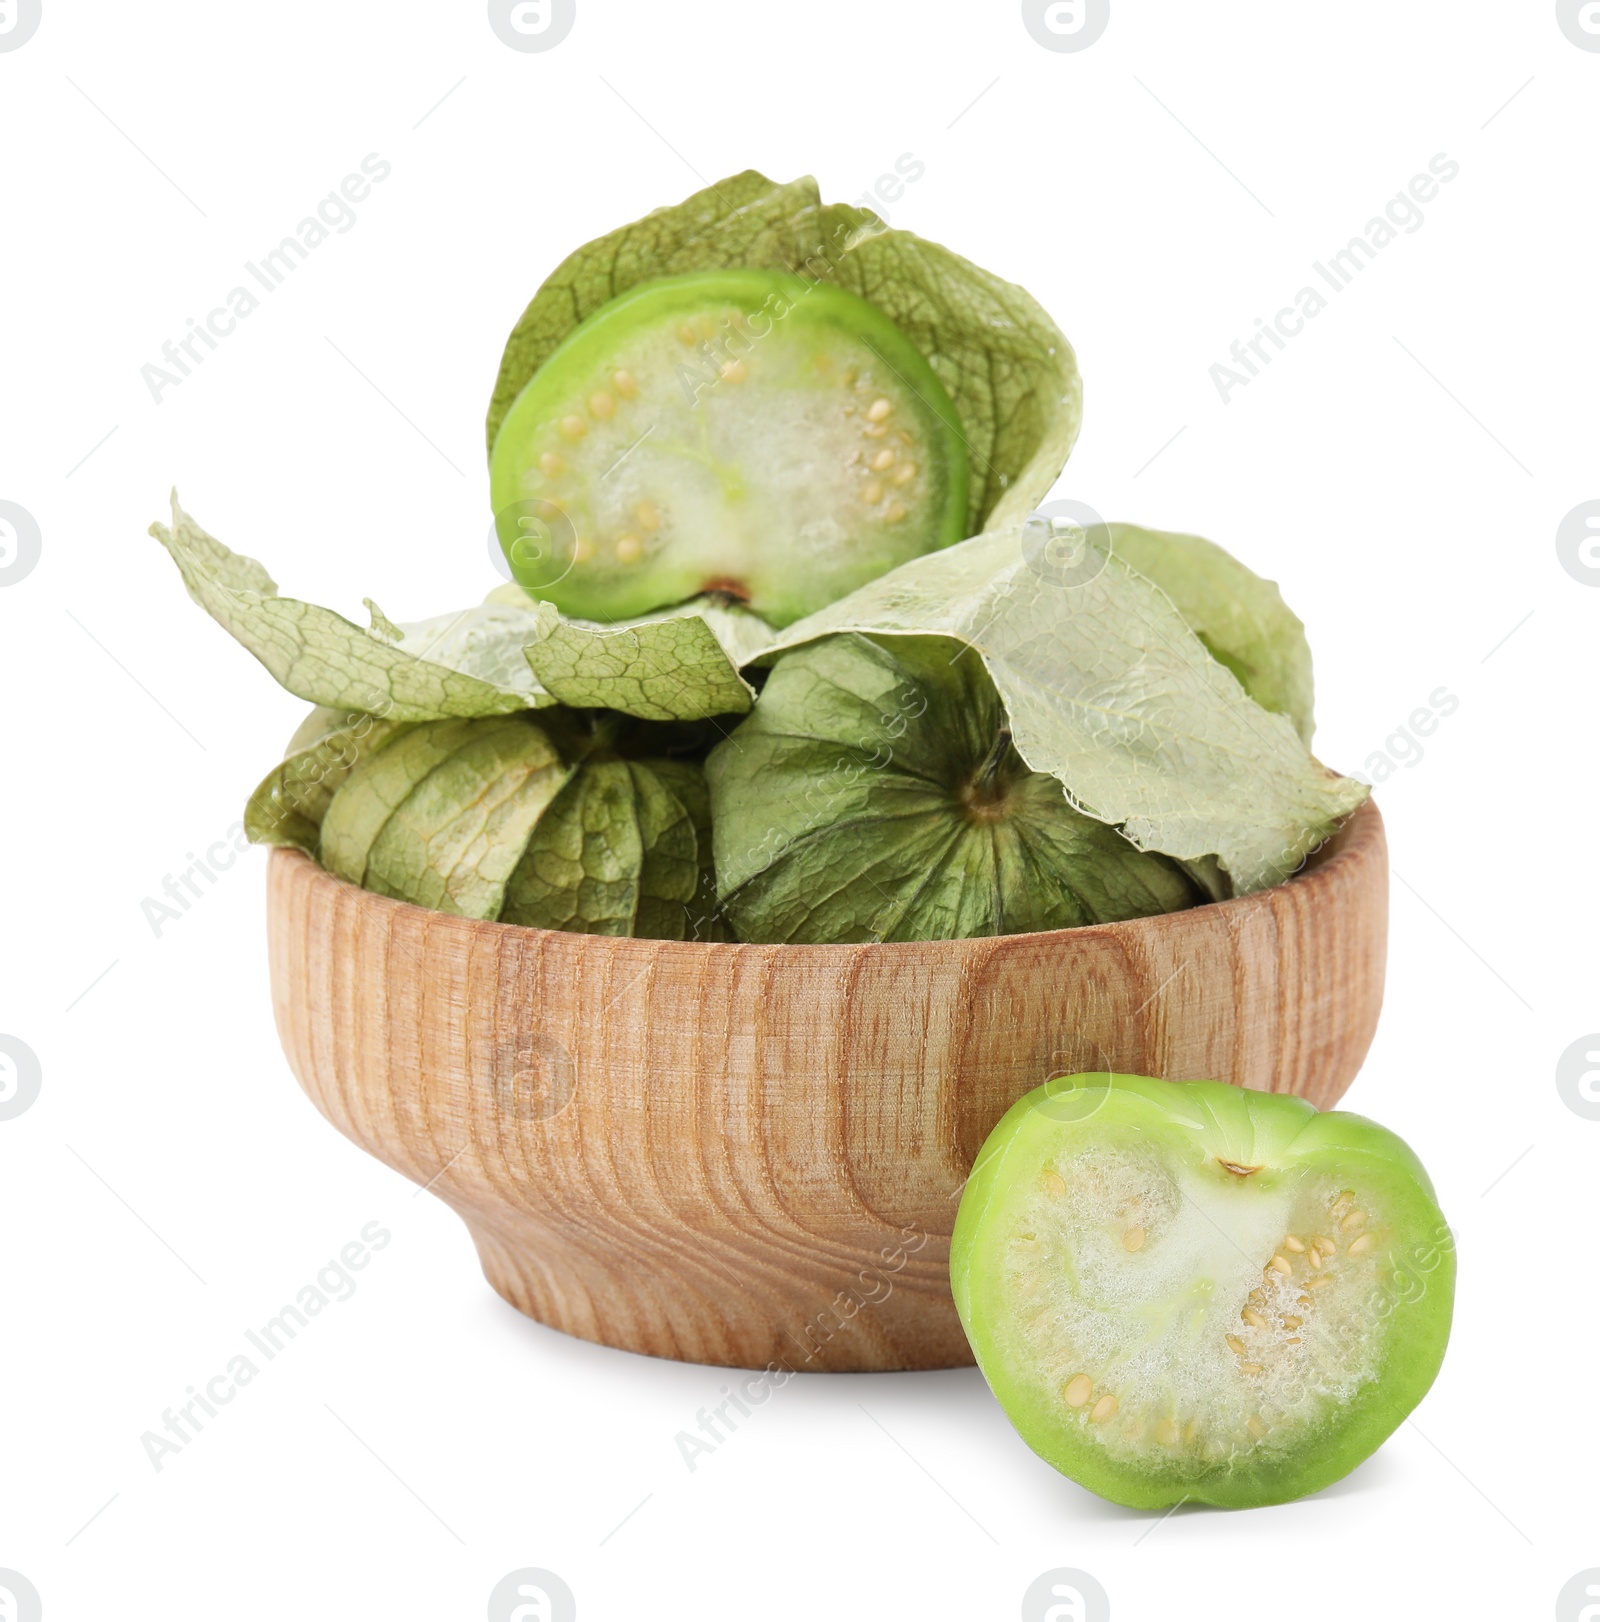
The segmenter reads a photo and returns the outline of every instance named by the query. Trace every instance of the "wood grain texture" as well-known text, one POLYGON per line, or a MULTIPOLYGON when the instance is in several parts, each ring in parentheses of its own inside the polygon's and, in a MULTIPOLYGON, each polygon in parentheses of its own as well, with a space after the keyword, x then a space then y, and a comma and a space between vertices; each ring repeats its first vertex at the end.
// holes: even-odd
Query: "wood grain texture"
POLYGON ((948 1292, 948 1244, 962 1182, 989 1129, 1014 1100, 1053 1075, 1106 1068, 1178 1079, 1213 1078, 1333 1105, 1358 1071, 1378 1019, 1385 963, 1388 867, 1381 815, 1368 803, 1295 881, 1257 895, 1154 919, 1021 936, 922 944, 774 947, 613 939, 475 922, 385 899, 336 880, 298 852, 274 851, 269 871, 270 958, 277 1025, 292 1068, 318 1109, 353 1141, 445 1200, 468 1222, 490 1284, 521 1311, 575 1335, 644 1353, 714 1364, 844 1370, 943 1367, 972 1361, 948 1292))

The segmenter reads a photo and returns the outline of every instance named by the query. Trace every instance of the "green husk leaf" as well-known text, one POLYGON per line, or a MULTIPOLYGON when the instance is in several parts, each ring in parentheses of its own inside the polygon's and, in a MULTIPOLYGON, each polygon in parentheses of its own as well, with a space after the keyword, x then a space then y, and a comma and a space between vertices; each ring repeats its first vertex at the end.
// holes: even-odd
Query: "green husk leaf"
POLYGON ((650 764, 634 762, 629 764, 642 848, 639 894, 631 933, 640 937, 682 939, 687 932, 687 908, 697 893, 700 871, 697 833, 689 810, 650 764))
POLYGON ((1055 778, 1028 770, 1013 746, 998 695, 980 663, 946 637, 899 637, 880 643, 848 633, 816 641, 779 659, 752 715, 711 756, 707 765, 716 811, 713 840, 723 900, 743 940, 808 943, 961 938, 1069 927, 1167 912, 1194 904, 1202 896, 1172 861, 1137 851, 1113 829, 1070 808, 1055 778))
POLYGON ((546 634, 561 620, 555 605, 526 599, 523 604, 487 603, 395 627, 401 632, 400 648, 406 653, 446 666, 498 688, 528 694, 527 707, 544 708, 557 702, 553 695, 541 690, 535 678, 530 677, 523 649, 546 634))
POLYGON ((234 553, 207 533, 179 506, 174 492, 171 526, 152 524, 150 532, 173 556, 190 596, 252 653, 287 690, 319 706, 380 715, 391 721, 502 714, 555 702, 540 690, 520 650, 550 624, 548 615, 499 605, 469 609, 405 630, 373 610, 374 629, 364 629, 326 608, 282 596, 268 573, 256 560, 234 553), (402 629, 399 644, 386 634, 402 629))
POLYGON ((411 725, 396 734, 385 747, 378 749, 338 789, 322 819, 318 855, 322 866, 348 882, 364 886, 372 847, 388 822, 418 784, 468 741, 475 730, 468 718, 411 725))
POLYGON ((507 888, 503 922, 593 934, 682 939, 686 931, 687 905, 694 897, 698 876, 696 837, 688 811, 646 763, 609 759, 583 763, 536 827, 507 888))
POLYGON ((381 894, 465 916, 591 932, 683 939, 694 926, 693 908, 709 863, 707 796, 697 765, 664 757, 626 758, 628 750, 695 748, 700 728, 623 721, 618 716, 556 709, 544 715, 446 719, 402 725, 350 769, 322 815, 318 856, 330 872, 381 894))
POLYGON ((1178 861, 1178 864, 1194 883, 1202 889, 1209 900, 1218 901, 1230 899, 1236 892, 1228 873, 1213 854, 1202 858, 1178 861))
POLYGON ((331 871, 378 893, 466 917, 499 918, 507 884, 535 826, 570 775, 550 737, 529 719, 518 716, 492 719, 450 719, 411 726, 360 764, 333 798, 322 824, 322 859, 331 871))
POLYGON ((246 834, 253 843, 298 848, 315 857, 319 851, 321 823, 334 794, 360 762, 390 739, 403 724, 367 714, 319 707, 311 711, 289 742, 284 759, 261 781, 247 802, 244 818, 246 834))
POLYGON ((558 617, 541 640, 523 650, 540 686, 571 707, 603 707, 648 720, 694 720, 749 711, 755 692, 739 673, 739 665, 770 642, 775 632, 759 616, 703 597, 668 613, 602 628, 558 617))
POLYGON ((371 624, 370 628, 373 633, 392 643, 398 643, 403 640, 405 632, 403 627, 390 620, 377 604, 371 598, 363 598, 363 606, 367 608, 371 624))
POLYGON ((569 255, 540 288, 509 337, 487 416, 487 446, 491 453, 502 421, 522 389, 567 335, 604 304, 642 282, 687 272, 739 267, 781 269, 838 285, 869 300, 894 319, 927 359, 957 407, 973 465, 969 531, 1023 517, 1054 483, 1075 442, 1081 418, 1081 385, 1072 348, 1032 296, 937 245, 884 225, 876 215, 845 205, 824 205, 811 177, 780 185, 748 170, 599 238, 569 255))
POLYGON ((1036 532, 1015 524, 911 561, 786 630, 774 646, 779 652, 836 632, 950 636, 972 648, 996 684, 1022 760, 1060 780, 1073 806, 1120 829, 1135 846, 1197 864, 1214 855, 1241 894, 1287 879, 1366 796, 1366 786, 1331 773, 1313 758, 1288 719, 1261 709, 1224 665, 1213 659, 1165 593, 1114 553, 1099 552, 1064 581, 1041 563, 1036 532))
POLYGON ((1113 523, 1106 527, 1116 554, 1163 589, 1212 656, 1227 667, 1258 705, 1270 712, 1287 716, 1308 746, 1314 733, 1312 656, 1303 623, 1286 605, 1276 584, 1257 575, 1221 547, 1200 537, 1113 523))
POLYGON ((725 910, 718 901, 714 860, 713 821, 709 786, 702 768, 691 761, 653 758, 644 762, 667 786, 688 812, 696 837, 699 873, 694 895, 687 904, 688 915, 685 938, 693 940, 727 942, 736 938, 725 910))

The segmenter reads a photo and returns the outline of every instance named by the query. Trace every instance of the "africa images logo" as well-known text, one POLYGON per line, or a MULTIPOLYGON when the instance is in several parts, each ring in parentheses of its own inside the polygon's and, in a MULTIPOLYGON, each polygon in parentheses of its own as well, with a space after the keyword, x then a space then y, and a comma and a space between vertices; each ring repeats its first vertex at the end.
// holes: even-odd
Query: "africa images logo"
POLYGON ((575 22, 576 0, 488 0, 488 18, 491 29, 502 42, 519 52, 543 52, 553 48, 564 40, 575 22))
POLYGON ((1068 53, 1081 51, 1096 43, 1109 24, 1110 0, 1023 0, 1022 11, 1024 26, 1035 41, 1049 50, 1068 53))
POLYGON ((38 524, 26 509, 13 502, 0 499, 0 586, 8 586, 19 582, 32 572, 42 553, 42 538, 38 524))
POLYGON ((0 1622, 41 1622, 42 1606, 40 1595, 29 1580, 14 1570, 0 1568, 0 1622))
POLYGON ((507 1575, 494 1588, 488 1602, 488 1622, 575 1622, 576 1604, 571 1590, 557 1574, 541 1568, 522 1568, 507 1575))
POLYGON ((1585 51, 1600 52, 1600 0, 1556 0, 1556 14, 1559 27, 1568 40, 1585 51))
MULTIPOLYGON (((42 1069, 39 1059, 31 1048, 17 1037, 0 1033, 0 1121, 10 1120, 24 1114, 38 1098, 42 1083, 42 1069)), ((1 1611, 0 1622, 11 1622, 1 1611)))
POLYGON ((1564 517, 1557 529, 1556 542, 1557 555, 1563 568, 1573 579, 1586 586, 1600 586, 1600 501, 1587 501, 1576 507, 1564 517))
MULTIPOLYGON (((0 53, 18 50, 30 40, 40 24, 42 0, 0 0, 0 53)), ((6 1621, 0 1612, 0 1622, 6 1621)))
POLYGON ((1056 1568, 1039 1576, 1025 1593, 1020 1611, 1025 1622, 1110 1622, 1110 1600, 1103 1586, 1089 1573, 1073 1568, 1056 1568))

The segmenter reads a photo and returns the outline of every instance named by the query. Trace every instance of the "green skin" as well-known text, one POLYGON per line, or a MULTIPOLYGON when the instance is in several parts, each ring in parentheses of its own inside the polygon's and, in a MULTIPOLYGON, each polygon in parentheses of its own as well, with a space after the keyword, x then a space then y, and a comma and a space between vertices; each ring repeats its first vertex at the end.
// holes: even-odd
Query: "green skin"
MULTIPOLYGON (((1403 1141, 1371 1120, 1343 1112, 1320 1113, 1297 1097, 1261 1093, 1207 1081, 1175 1083, 1140 1077, 1104 1074, 1055 1080, 1018 1100, 987 1138, 963 1195, 952 1242, 951 1275, 955 1301, 978 1362, 1003 1409, 1027 1444, 1061 1473, 1108 1500, 1138 1509, 1159 1509, 1184 1501, 1245 1508, 1293 1500, 1338 1481, 1374 1452, 1425 1395, 1440 1368, 1451 1323, 1455 1270, 1454 1248, 1424 1168, 1403 1141), (1215 1177, 1218 1200, 1252 1200, 1294 1187, 1296 1178, 1331 1178, 1384 1215, 1382 1234, 1370 1256, 1379 1285, 1362 1323, 1375 1350, 1374 1374, 1342 1405, 1325 1405, 1314 1420, 1213 1461, 1151 1446, 1139 1462, 1113 1456, 1082 1407, 1074 1411, 1054 1384, 1042 1380, 1021 1335, 1024 1307, 1006 1281, 1007 1247, 1039 1202, 1039 1180, 1053 1161, 1120 1137, 1154 1145, 1189 1177, 1215 1177)), ((1207 1220, 1191 1200, 1180 1207, 1181 1221, 1204 1226, 1207 1220)), ((1141 1255, 1127 1256, 1130 1271, 1141 1266, 1141 1255)))
MULTIPOLYGON (((596 311, 565 338, 518 396, 499 429, 491 457, 491 497, 502 544, 520 585, 572 615, 609 620, 644 614, 709 591, 722 591, 780 626, 814 611, 910 558, 964 539, 969 470, 960 418, 929 363, 892 320, 855 293, 777 271, 737 269, 662 278, 639 285, 596 311), (792 369, 831 347, 850 364, 861 363, 896 404, 891 428, 915 430, 909 452, 893 439, 861 440, 862 414, 837 423, 837 440, 816 441, 817 474, 779 495, 762 450, 781 462, 787 435, 780 422, 762 434, 760 377, 771 390, 774 364, 792 369), (719 318, 710 346, 669 347, 676 379, 623 400, 602 420, 585 418, 586 404, 640 345, 659 360, 663 337, 713 313, 719 318), (892 523, 881 514, 902 492, 887 482, 875 516, 856 499, 870 472, 860 465, 846 474, 843 457, 853 449, 874 453, 889 445, 915 460, 919 482, 904 493, 916 510, 892 523), (669 518, 680 508, 687 529, 622 562, 610 530, 637 528, 613 507, 603 519, 596 508, 617 497, 622 481, 669 518), (516 546, 518 513, 534 502, 554 503, 537 515, 567 514, 577 539, 570 567, 551 580, 560 564, 544 549, 529 563, 516 546), (837 516, 842 532, 820 553, 793 543, 801 508, 805 517, 837 516), (702 381, 727 359, 744 360, 751 382, 702 381), (540 473, 541 452, 559 452, 577 481, 540 473), (552 427, 574 414, 587 423, 578 443, 563 442, 552 427), (732 336, 721 320, 731 307, 748 323, 732 336)), ((831 402, 827 383, 807 372, 804 387, 831 402)))

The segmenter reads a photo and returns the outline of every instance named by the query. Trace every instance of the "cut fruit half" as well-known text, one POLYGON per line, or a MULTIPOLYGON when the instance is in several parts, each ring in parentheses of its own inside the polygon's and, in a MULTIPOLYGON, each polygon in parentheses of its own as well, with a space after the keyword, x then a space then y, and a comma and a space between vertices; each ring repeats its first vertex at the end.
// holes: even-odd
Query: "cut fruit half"
POLYGON ((1022 1439, 1062 1473, 1111 1501, 1144 1509, 1192 1501, 1239 1507, 1282 1502, 1326 1487, 1372 1454, 1427 1392, 1441 1364, 1452 1318, 1455 1249, 1422 1165, 1398 1137, 1356 1114, 1318 1112, 1303 1100, 1207 1082, 1178 1083, 1102 1073, 1053 1081, 1015 1104, 984 1144, 960 1206, 950 1260, 955 1301, 981 1368, 1022 1439))
POLYGON ((853 293, 776 271, 728 270, 652 280, 602 307, 572 332, 521 392, 499 430, 491 458, 491 492, 497 533, 518 583, 576 616, 598 619, 630 617, 707 592, 722 592, 779 625, 812 612, 908 559, 963 539, 969 471, 959 418, 935 372, 892 320, 853 293))

